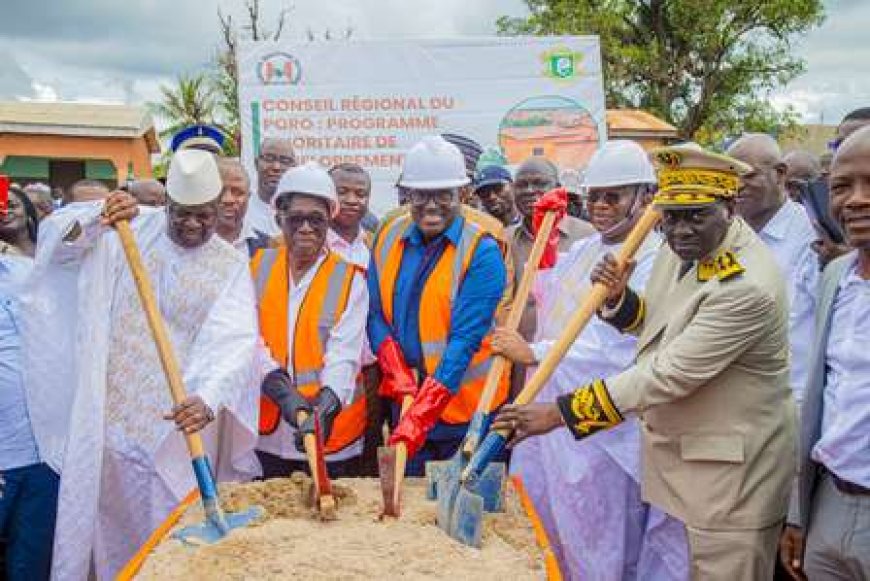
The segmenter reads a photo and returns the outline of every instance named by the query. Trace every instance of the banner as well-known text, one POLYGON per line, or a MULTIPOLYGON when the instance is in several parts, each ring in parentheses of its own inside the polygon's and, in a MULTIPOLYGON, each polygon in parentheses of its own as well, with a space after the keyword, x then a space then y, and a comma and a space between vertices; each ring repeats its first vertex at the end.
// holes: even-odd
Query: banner
POLYGON ((474 139, 492 154, 501 153, 512 166, 533 155, 545 156, 569 174, 579 172, 600 143, 605 140, 606 124, 598 37, 490 37, 469 39, 397 41, 251 42, 241 44, 238 56, 243 162, 256 184, 255 158, 264 137, 291 138, 300 163, 313 158, 327 168, 342 162, 358 163, 372 175, 372 210, 380 215, 397 204, 395 186, 406 150, 427 134, 455 133, 474 139))

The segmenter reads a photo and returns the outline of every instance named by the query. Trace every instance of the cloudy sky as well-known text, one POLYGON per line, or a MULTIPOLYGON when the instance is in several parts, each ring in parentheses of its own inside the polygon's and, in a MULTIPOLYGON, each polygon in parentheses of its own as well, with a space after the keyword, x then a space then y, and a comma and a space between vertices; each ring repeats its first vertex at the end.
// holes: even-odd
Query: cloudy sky
MULTIPOLYGON (((139 103, 157 98, 159 84, 170 81, 177 73, 196 71, 209 66, 219 39, 217 6, 231 13, 239 11, 243 1, 239 0, 4 0, 0 27, 0 99, 27 98, 139 103)), ((447 37, 495 33, 494 20, 501 14, 521 15, 525 4, 520 0, 299 0, 262 0, 264 15, 273 17, 281 6, 291 6, 288 37, 303 39, 308 28, 318 31, 353 28, 355 39, 410 37, 447 37)), ((856 107, 870 104, 870 41, 865 28, 870 19, 870 0, 828 0, 828 18, 823 26, 795 44, 799 53, 807 59, 808 72, 776 96, 776 102, 794 104, 808 122, 836 123, 843 114, 856 107)))

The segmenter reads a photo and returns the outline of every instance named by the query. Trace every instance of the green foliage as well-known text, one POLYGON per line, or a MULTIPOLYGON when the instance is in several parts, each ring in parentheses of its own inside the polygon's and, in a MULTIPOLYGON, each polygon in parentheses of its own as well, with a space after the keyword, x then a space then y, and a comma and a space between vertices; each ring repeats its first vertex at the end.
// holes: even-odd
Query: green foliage
POLYGON ((161 102, 148 104, 152 113, 165 121, 167 125, 160 133, 160 137, 164 139, 170 139, 175 133, 188 126, 196 124, 214 124, 218 105, 217 94, 207 75, 202 73, 188 75, 179 75, 175 86, 161 85, 161 102))
MULTIPOLYGON (((161 101, 148 104, 149 110, 167 124, 158 136, 167 144, 177 132, 191 125, 204 124, 216 126, 227 135, 231 135, 222 120, 221 113, 224 108, 224 102, 221 98, 219 87, 214 84, 213 76, 206 73, 198 73, 190 75, 179 75, 175 85, 160 85, 161 101)), ((164 147, 164 151, 161 161, 155 168, 155 175, 159 175, 161 171, 165 172, 165 166, 171 154, 168 147, 164 147)), ((236 145, 232 139, 227 139, 224 146, 225 154, 236 155, 236 145)))
POLYGON ((804 62, 791 54, 791 40, 819 25, 824 17, 823 0, 525 0, 530 13, 526 18, 500 17, 497 23, 499 33, 506 35, 552 35, 595 34, 600 36, 608 106, 640 108, 653 112, 677 127, 682 138, 714 141, 722 135, 749 129, 775 131, 795 124, 794 111, 780 112, 771 107, 767 99, 773 90, 785 84, 804 71, 804 62))

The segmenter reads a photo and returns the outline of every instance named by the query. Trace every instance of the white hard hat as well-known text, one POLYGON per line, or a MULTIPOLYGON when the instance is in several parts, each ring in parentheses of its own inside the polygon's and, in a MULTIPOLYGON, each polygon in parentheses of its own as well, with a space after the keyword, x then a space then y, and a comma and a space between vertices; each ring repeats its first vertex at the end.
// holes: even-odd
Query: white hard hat
POLYGON ((464 186, 470 183, 467 173, 463 156, 459 149, 439 136, 427 136, 411 148, 406 155, 402 168, 401 177, 398 185, 405 188, 426 190, 430 189, 453 188, 464 186))
POLYGON ((646 151, 636 142, 628 140, 615 140, 606 142, 591 158, 585 170, 583 184, 584 188, 610 187, 634 184, 653 184, 657 183, 655 170, 646 151))
POLYGON ((222 188, 222 182, 214 155, 208 151, 193 149, 184 149, 175 153, 171 159, 167 175, 166 186, 167 196, 173 201, 179 204, 188 206, 204 204, 214 200, 220 195, 222 188))
POLYGON ((321 165, 314 161, 309 161, 304 164, 290 168, 281 176, 271 200, 273 207, 280 195, 287 194, 303 194, 324 199, 328 203, 331 215, 335 216, 340 210, 334 183, 330 175, 321 165))

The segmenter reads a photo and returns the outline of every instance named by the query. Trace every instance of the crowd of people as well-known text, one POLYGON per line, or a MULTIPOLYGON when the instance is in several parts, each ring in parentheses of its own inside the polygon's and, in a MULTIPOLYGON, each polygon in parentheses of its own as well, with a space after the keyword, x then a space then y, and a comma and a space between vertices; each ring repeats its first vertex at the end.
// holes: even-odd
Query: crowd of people
POLYGON ((376 447, 405 443, 408 476, 424 476, 426 462, 451 459, 463 441, 495 354, 510 360, 490 407, 495 427, 510 430, 509 470, 522 478, 565 579, 870 580, 870 356, 863 348, 870 300, 870 107, 852 112, 839 125, 826 160, 801 150, 783 153, 774 137, 747 132, 718 154, 689 142, 648 151, 630 140, 607 141, 589 160, 577 192, 561 187, 561 169, 543 157, 530 157, 512 171, 470 139, 452 134, 427 136, 408 150, 396 188, 399 206, 378 220, 369 210, 372 181, 362 166, 299 164, 290 139, 268 138, 255 145, 255 176, 238 159, 221 156, 221 134, 202 126, 178 134, 165 180, 131 180, 115 190, 94 179, 78 181, 57 197, 47 184, 12 185, 0 225, 0 550, 9 580, 113 578, 195 485, 182 433, 201 433, 218 481, 279 478, 308 469, 302 437, 321 428, 329 475, 334 478, 376 476, 376 447), (185 381, 186 399, 175 405, 115 227, 130 223, 185 381), (509 403, 548 354, 595 283, 605 285, 608 297, 559 362, 534 403, 509 403), (660 220, 628 263, 614 258, 650 207, 660 220), (529 267, 538 271, 517 329, 505 327, 519 281, 529 267), (547 212, 557 215, 539 264, 526 264, 547 212))

